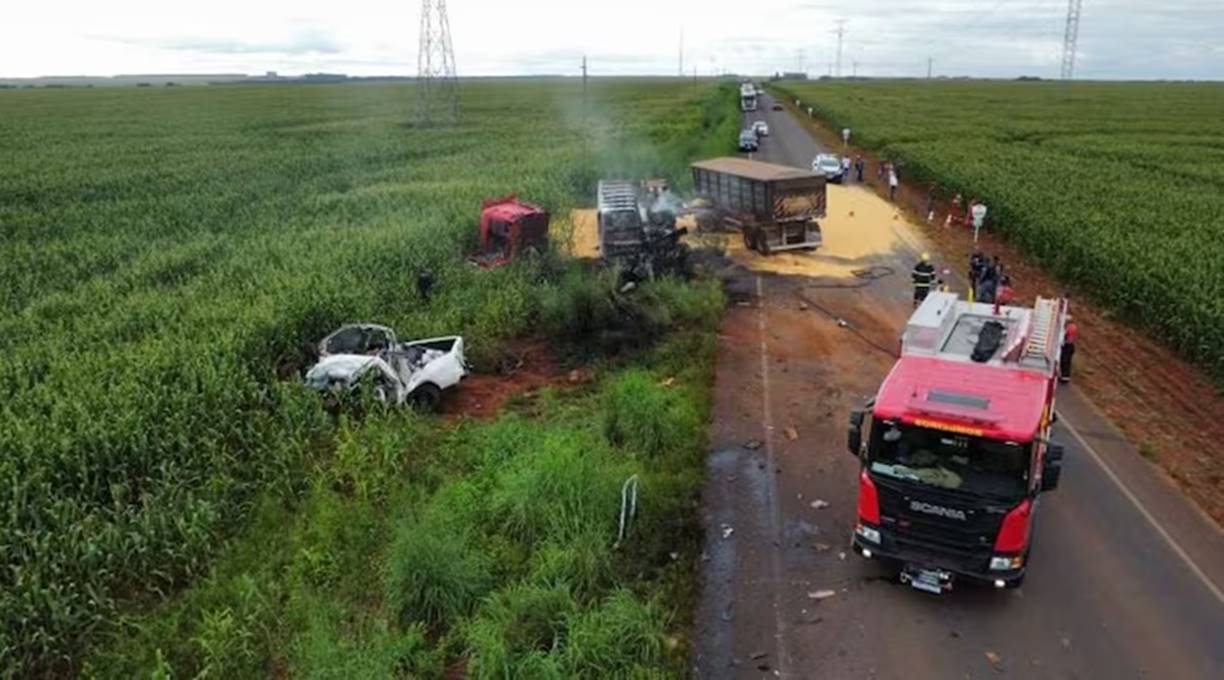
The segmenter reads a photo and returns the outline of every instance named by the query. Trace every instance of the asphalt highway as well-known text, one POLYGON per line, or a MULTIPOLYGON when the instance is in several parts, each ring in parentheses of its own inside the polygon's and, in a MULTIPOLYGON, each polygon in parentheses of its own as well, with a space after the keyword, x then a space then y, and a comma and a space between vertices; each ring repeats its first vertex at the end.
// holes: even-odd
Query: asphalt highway
MULTIPOLYGON (((869 226, 897 230, 897 245, 864 258, 860 264, 892 266, 898 273, 858 289, 817 287, 809 277, 738 269, 726 284, 734 302, 720 331, 715 410, 703 506, 706 539, 693 668, 696 677, 871 678, 1224 678, 1224 534, 1138 453, 1074 386, 1061 388, 1057 403, 1060 421, 1055 437, 1067 447, 1060 488, 1041 497, 1028 578, 1020 589, 1002 591, 961 582, 952 593, 935 596, 900 585, 889 571, 850 552, 847 541, 855 520, 858 462, 845 450, 846 415, 873 393, 892 363, 889 356, 846 332, 832 317, 839 316, 886 347, 894 346, 910 309, 908 271, 925 245, 920 234, 895 224, 869 226), (832 316, 801 302, 803 294, 832 316)), ((758 112, 745 115, 745 121, 766 119, 771 129, 755 159, 808 168, 819 147, 788 111, 773 111, 767 96, 758 112)))

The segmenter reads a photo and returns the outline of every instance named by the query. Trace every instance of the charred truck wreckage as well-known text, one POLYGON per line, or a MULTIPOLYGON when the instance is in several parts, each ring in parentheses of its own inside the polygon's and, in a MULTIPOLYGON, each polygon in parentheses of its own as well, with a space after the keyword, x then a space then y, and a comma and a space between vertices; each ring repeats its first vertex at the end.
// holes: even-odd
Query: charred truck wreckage
POLYGON ((684 209, 682 202, 669 189, 665 180, 653 179, 640 182, 625 180, 601 180, 598 184, 598 231, 600 250, 605 264, 619 270, 622 282, 629 284, 663 275, 689 276, 689 247, 679 240, 688 230, 677 226, 677 217, 684 209))

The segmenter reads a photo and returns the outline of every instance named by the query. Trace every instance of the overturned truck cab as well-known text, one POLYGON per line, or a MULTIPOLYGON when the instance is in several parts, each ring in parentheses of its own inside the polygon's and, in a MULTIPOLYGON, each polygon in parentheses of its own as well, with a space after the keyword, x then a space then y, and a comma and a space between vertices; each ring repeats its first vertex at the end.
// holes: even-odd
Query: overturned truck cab
POLYGON ((1033 309, 961 302, 950 293, 934 293, 914 312, 902 339, 902 354, 865 410, 852 412, 848 440, 849 451, 861 461, 856 526, 852 535, 853 550, 863 557, 884 560, 899 568, 901 580, 920 590, 939 593, 951 590, 955 577, 968 577, 1002 588, 1019 586, 1025 577, 1033 536, 1033 522, 1041 494, 1058 486, 1064 449, 1050 440, 1065 301, 1038 299, 1033 309))

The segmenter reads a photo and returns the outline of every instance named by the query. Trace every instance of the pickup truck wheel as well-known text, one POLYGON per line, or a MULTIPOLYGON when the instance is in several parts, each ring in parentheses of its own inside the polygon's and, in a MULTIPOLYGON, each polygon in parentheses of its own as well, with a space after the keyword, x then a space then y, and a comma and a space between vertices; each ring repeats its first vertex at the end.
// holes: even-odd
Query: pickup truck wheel
POLYGON ((441 400, 441 389, 432 383, 427 383, 417 388, 410 396, 411 402, 416 409, 422 412, 433 413, 437 411, 441 400))

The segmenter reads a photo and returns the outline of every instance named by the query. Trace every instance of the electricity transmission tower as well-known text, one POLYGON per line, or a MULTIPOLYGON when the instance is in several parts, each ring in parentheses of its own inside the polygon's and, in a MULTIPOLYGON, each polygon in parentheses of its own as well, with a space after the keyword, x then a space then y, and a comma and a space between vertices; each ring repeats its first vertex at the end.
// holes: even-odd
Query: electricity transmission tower
POLYGON ((1073 76, 1077 49, 1078 31, 1080 20, 1082 4, 1082 0, 1068 0, 1068 10, 1065 29, 1060 76, 1062 80, 1071 80, 1073 76))
POLYGON ((422 0, 421 7, 417 86, 418 94, 418 120, 420 124, 455 123, 458 117, 458 88, 455 64, 445 0, 422 0))
POLYGON ((842 51, 846 20, 844 19, 837 20, 838 28, 836 29, 837 39, 836 74, 836 77, 840 78, 842 74, 842 51))

